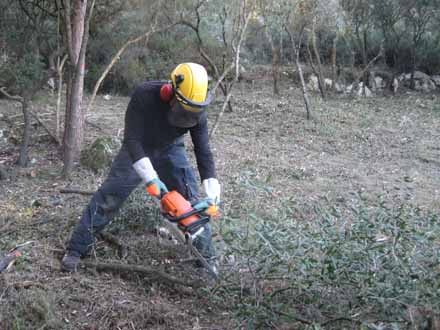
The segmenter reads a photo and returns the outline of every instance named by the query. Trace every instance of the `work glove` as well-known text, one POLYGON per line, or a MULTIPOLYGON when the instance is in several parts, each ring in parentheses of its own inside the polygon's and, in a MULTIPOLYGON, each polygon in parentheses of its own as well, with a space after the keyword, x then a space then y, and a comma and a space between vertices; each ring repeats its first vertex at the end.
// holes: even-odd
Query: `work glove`
POLYGON ((216 178, 207 178, 209 179, 205 179, 202 181, 202 185, 207 196, 212 202, 214 205, 218 205, 220 202, 220 198, 221 188, 219 182, 216 178))
POLYGON ((151 196, 161 198, 164 194, 168 193, 168 190, 164 183, 158 178, 155 178, 147 183, 146 190, 151 196))
POLYGON ((216 216, 220 215, 218 206, 211 201, 211 199, 207 199, 196 202, 195 204, 192 204, 193 209, 194 209, 207 215, 212 216, 216 216))
POLYGON ((143 157, 134 163, 133 166, 135 170, 139 176, 147 186, 146 190, 152 196, 160 198, 164 194, 168 192, 168 191, 164 183, 159 179, 157 174, 153 167, 151 162, 148 157, 143 157))

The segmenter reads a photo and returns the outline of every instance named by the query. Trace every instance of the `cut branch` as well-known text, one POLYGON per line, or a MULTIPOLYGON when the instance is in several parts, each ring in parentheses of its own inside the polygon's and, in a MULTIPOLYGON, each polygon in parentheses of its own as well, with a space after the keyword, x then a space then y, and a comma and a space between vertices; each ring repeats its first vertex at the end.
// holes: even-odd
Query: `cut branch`
POLYGON ((81 260, 81 264, 89 268, 94 268, 98 271, 110 272, 121 273, 136 273, 143 276, 147 277, 150 281, 157 281, 165 284, 172 285, 180 285, 193 288, 198 287, 201 283, 183 281, 183 280, 173 277, 159 270, 142 266, 132 265, 113 263, 104 263, 98 262, 81 260))
POLYGON ((67 189, 62 189, 61 188, 60 193, 68 193, 77 194, 88 195, 92 195, 95 193, 91 191, 87 191, 76 189, 69 189, 65 188, 67 189))

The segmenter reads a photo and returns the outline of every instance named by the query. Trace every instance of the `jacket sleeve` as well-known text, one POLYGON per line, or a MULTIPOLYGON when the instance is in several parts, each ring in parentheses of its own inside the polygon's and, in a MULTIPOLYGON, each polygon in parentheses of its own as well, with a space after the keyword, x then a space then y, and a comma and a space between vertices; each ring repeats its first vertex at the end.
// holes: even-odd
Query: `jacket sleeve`
POLYGON ((202 181, 209 178, 216 178, 216 174, 214 161, 212 152, 209 144, 208 131, 207 119, 206 114, 201 118, 201 121, 195 126, 190 129, 191 138, 194 146, 194 150, 197 164, 200 175, 202 181))
POLYGON ((145 113, 143 109, 142 103, 136 93, 132 97, 129 103, 125 116, 124 143, 127 147, 129 153, 131 157, 133 163, 142 158, 147 156, 146 155, 142 145, 142 141, 144 140, 145 124, 145 113))

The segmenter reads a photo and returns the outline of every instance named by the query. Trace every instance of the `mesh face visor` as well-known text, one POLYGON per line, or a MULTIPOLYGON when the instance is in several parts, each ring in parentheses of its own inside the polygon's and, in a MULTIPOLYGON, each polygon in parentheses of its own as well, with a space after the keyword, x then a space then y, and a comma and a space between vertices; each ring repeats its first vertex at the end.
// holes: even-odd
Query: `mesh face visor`
POLYGON ((201 117, 204 112, 203 108, 201 108, 197 111, 189 111, 183 108, 181 104, 177 100, 174 104, 169 111, 167 115, 168 122, 172 125, 176 127, 187 128, 193 127, 193 126, 197 125, 201 117))

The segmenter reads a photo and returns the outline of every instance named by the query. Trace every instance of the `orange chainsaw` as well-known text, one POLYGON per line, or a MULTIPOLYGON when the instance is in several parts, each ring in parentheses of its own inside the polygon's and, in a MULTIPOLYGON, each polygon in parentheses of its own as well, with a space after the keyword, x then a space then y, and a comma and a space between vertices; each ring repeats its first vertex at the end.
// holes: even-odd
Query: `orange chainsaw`
POLYGON ((161 211, 164 217, 167 221, 163 221, 174 237, 188 247, 188 248, 208 271, 213 278, 218 279, 217 273, 201 254, 193 244, 194 239, 204 231, 204 225, 210 221, 211 217, 219 215, 219 210, 217 205, 213 204, 208 200, 202 200, 193 205, 178 192, 174 190, 161 195, 157 193, 156 197, 160 198, 161 211))

